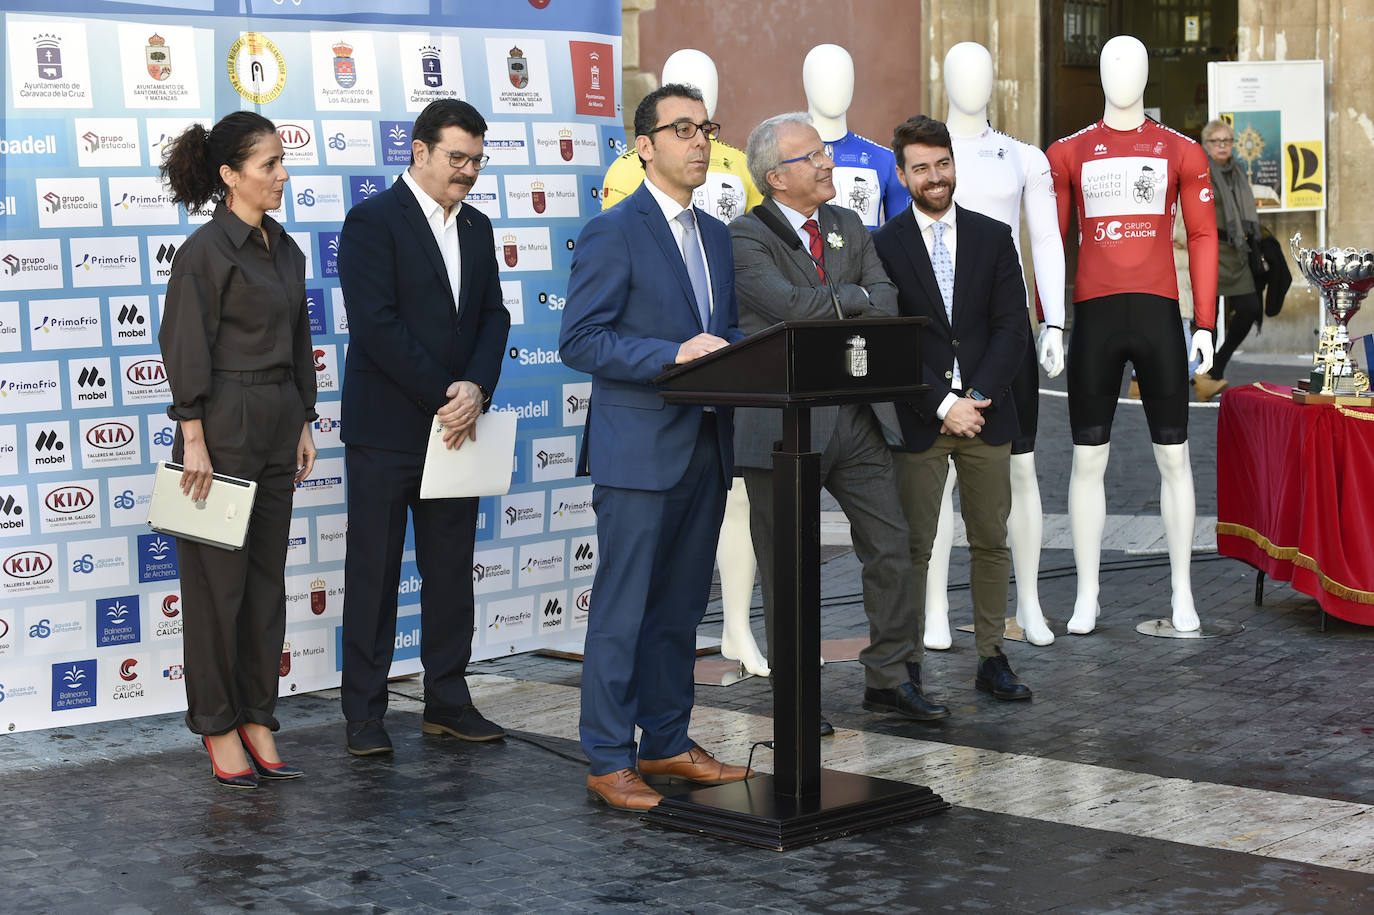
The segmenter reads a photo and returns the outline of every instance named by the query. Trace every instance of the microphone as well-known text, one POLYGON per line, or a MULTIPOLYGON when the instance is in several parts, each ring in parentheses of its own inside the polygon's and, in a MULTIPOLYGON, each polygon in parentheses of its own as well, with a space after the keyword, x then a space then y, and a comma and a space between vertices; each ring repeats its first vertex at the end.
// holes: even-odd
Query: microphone
POLYGON ((822 261, 814 257, 803 245, 794 229, 761 205, 754 208, 751 212, 790 247, 803 253, 813 264, 823 278, 831 294, 832 302, 837 318, 841 319, 845 318, 836 287, 830 277, 829 271, 825 270, 822 261))

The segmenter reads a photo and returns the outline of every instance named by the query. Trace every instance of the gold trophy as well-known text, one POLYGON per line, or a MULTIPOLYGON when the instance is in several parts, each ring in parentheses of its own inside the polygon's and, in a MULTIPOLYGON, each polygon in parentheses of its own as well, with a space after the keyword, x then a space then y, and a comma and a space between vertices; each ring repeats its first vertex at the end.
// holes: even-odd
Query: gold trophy
POLYGON ((1308 380, 1293 389, 1293 399, 1302 403, 1338 403, 1367 405, 1371 404, 1369 376, 1358 367, 1352 353, 1347 323, 1358 312, 1365 297, 1374 285, 1374 251, 1349 248, 1304 249, 1297 247, 1302 237, 1299 231, 1290 241, 1290 250, 1304 277, 1318 289, 1320 299, 1331 321, 1324 326, 1308 380))

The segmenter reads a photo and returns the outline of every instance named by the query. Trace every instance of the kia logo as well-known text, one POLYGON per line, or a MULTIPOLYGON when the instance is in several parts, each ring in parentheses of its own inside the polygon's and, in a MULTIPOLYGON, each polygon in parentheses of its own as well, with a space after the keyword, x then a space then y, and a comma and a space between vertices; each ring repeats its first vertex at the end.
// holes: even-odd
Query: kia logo
POLYGON ((94 426, 87 431, 85 438, 91 446, 108 450, 121 448, 132 442, 134 438, 134 431, 132 427, 125 423, 114 421, 108 421, 94 426))
POLYGON ((52 490, 45 498, 45 503, 49 509, 57 512, 68 513, 75 513, 87 509, 94 501, 94 494, 83 486, 69 485, 52 490))
POLYGON ((165 367, 160 359, 146 359, 133 363, 126 371, 126 378, 132 383, 146 387, 158 386, 166 381, 165 367))
POLYGON ((27 550, 13 553, 4 560, 2 566, 5 573, 13 578, 26 579, 36 578, 48 572, 53 564, 52 558, 44 552, 33 550, 27 550))
POLYGON ((308 146, 311 140, 310 130, 300 125, 288 123, 277 125, 277 132, 285 150, 296 150, 308 146))

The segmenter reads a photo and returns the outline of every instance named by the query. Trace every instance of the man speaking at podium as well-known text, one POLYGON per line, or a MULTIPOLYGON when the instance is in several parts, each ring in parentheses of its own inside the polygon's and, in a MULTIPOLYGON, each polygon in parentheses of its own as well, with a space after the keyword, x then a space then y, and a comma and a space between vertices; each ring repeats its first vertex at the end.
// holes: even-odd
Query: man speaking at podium
POLYGON ((733 468, 731 411, 665 403, 652 381, 668 364, 689 362, 739 339, 729 234, 723 224, 691 205, 692 191, 705 181, 716 124, 709 122, 699 90, 671 82, 646 96, 635 113, 636 144, 647 178, 631 197, 590 220, 577 240, 560 336, 562 363, 592 376, 592 395, 583 447, 592 478, 601 561, 595 576, 584 651, 580 737, 590 765, 587 786, 592 795, 618 809, 647 809, 662 799, 643 779, 719 784, 745 778, 747 769, 718 762, 688 736, 697 630, 707 602, 716 541, 733 468), (644 732, 636 748, 635 726, 644 732))
MULTIPOLYGON (((797 112, 769 118, 749 134, 747 167, 766 200, 731 225, 742 330, 753 334, 781 321, 897 316, 897 291, 885 272, 862 220, 850 209, 826 205, 836 194, 832 176, 834 165, 808 113, 797 112)), ((820 482, 836 498, 850 522, 856 553, 861 562, 864 604, 873 638, 859 657, 865 668, 864 708, 926 721, 948 716, 946 708, 925 701, 921 689, 915 642, 918 631, 910 598, 911 564, 905 546, 910 536, 900 508, 893 461, 879 423, 896 432, 898 421, 892 403, 824 407, 812 410, 812 447, 820 453, 820 482)), ((737 461, 742 468, 751 507, 750 527, 762 577, 770 666, 776 653, 773 623, 773 494, 772 453, 783 434, 780 410, 742 408, 737 415, 737 461)), ((834 732, 824 718, 818 724, 823 737, 834 732)))

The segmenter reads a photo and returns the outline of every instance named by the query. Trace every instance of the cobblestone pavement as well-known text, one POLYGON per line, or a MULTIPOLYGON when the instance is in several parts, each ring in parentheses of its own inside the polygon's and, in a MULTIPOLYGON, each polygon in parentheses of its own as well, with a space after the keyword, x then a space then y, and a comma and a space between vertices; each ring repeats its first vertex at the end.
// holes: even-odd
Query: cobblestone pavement
MULTIPOLYGON (((1254 572, 1239 562, 1196 553, 1192 581, 1203 622, 1225 619, 1246 626, 1234 637, 1187 641, 1141 637, 1135 623, 1168 614, 1168 567, 1161 559, 1105 552, 1101 628, 1086 638, 1063 634, 1075 587, 1069 550, 1044 553, 1039 593, 1058 640, 1044 649, 1009 641, 1006 653, 1036 695, 1030 703, 998 703, 973 689, 973 636, 956 632, 952 650, 927 655, 926 686, 955 713, 935 726, 904 722, 861 710, 862 672, 856 663, 830 663, 822 669, 823 709, 842 734, 830 746, 937 748, 955 768, 927 775, 957 787, 992 757, 1019 767, 1002 790, 1032 815, 1015 815, 966 791, 948 813, 779 855, 655 829, 587 801, 569 714, 555 727, 495 698, 486 709, 496 720, 527 727, 496 744, 474 745, 419 735, 418 680, 397 680, 388 724, 397 748, 392 759, 353 759, 344 753, 336 693, 296 696, 281 701, 283 755, 309 772, 300 780, 234 793, 215 786, 204 754, 174 715, 0 737, 0 910, 18 912, 583 912, 626 911, 1367 912, 1374 884, 1374 814, 1354 805, 1374 805, 1374 631, 1329 618, 1323 632, 1316 603, 1281 584, 1269 583, 1263 607, 1253 605, 1254 572), (1166 842, 1134 796, 1103 795, 1091 816, 1073 821, 1033 801, 1066 791, 1054 775, 1081 767, 1123 783, 1201 784, 1234 800, 1212 812, 1143 808, 1199 825, 1166 842), (1285 844, 1256 839, 1280 807, 1314 827, 1285 844), (1344 841, 1327 855, 1293 850, 1318 841, 1338 805, 1344 841)), ((1158 513, 1158 482, 1139 406, 1120 405, 1108 479, 1108 508, 1114 514, 1158 513)), ((845 551, 823 565, 823 637, 865 636, 855 559, 845 551)), ((728 688, 698 687, 697 738, 710 747, 722 738, 701 723, 757 720, 771 711, 767 684, 755 677, 728 688)), ((1039 465, 1046 512, 1062 511, 1069 472, 1065 400, 1046 391, 1043 395, 1039 465)), ((523 654, 472 666, 495 684, 527 683, 527 701, 578 685, 579 664, 523 654)), ((1189 411, 1199 514, 1215 514, 1215 408, 1189 411)), ((953 623, 969 621, 966 551, 956 550, 951 574, 953 623)), ((1302 366, 1235 361, 1232 382, 1296 377, 1302 366)), ((719 607, 712 606, 702 633, 718 634, 719 607)))

